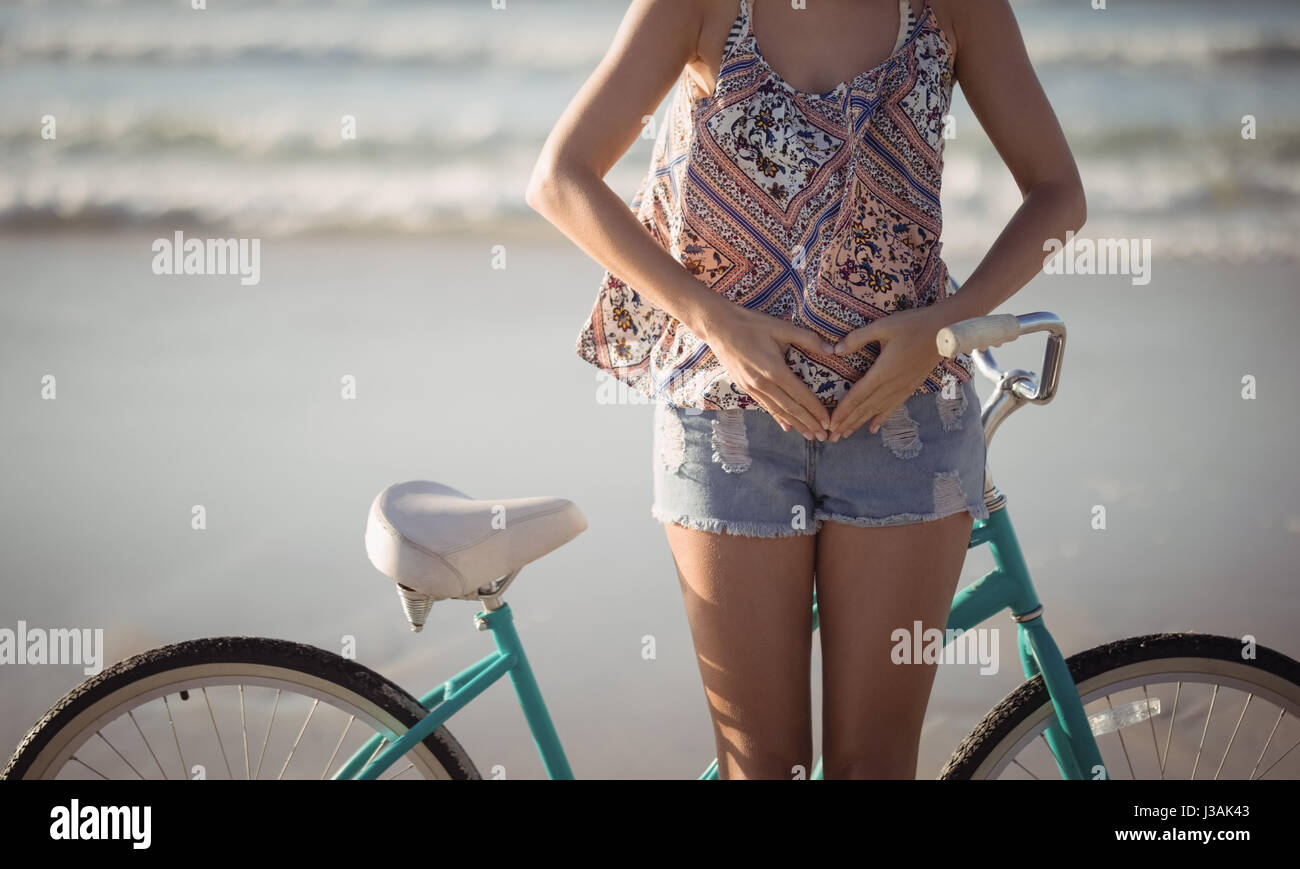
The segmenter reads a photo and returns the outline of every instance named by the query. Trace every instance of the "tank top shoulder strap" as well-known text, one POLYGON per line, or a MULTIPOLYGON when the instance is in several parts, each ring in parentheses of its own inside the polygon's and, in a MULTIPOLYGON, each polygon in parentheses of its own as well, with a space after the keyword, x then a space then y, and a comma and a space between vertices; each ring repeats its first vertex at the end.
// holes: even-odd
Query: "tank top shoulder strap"
POLYGON ((750 19, 749 0, 740 0, 739 11, 732 25, 724 47, 722 60, 724 64, 729 60, 736 46, 741 43, 749 33, 750 19))
POLYGON ((910 0, 899 0, 899 16, 900 22, 895 44, 893 49, 896 51, 905 43, 915 24, 915 17, 910 0))

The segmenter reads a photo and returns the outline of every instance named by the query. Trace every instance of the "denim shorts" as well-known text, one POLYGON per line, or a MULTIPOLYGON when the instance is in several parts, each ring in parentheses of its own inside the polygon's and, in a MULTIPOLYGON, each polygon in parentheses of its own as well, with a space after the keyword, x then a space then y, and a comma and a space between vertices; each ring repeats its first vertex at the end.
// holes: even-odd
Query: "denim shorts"
POLYGON ((816 533, 826 520, 859 526, 884 526, 930 521, 967 510, 976 520, 989 517, 983 496, 986 451, 978 398, 971 381, 955 385, 955 396, 932 393, 913 395, 872 434, 866 424, 838 442, 808 440, 797 430, 786 431, 763 409, 705 411, 672 407, 662 402, 656 405, 653 445, 653 518, 701 530, 753 536, 783 536, 816 533))

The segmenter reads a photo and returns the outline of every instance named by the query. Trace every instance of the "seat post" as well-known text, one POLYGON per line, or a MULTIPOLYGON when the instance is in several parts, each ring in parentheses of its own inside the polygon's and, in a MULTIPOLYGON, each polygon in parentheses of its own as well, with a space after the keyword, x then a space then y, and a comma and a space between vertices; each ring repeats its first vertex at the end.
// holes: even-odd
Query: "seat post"
POLYGON ((484 610, 493 611, 501 608, 504 602, 500 599, 502 594, 519 573, 522 568, 518 568, 506 576, 497 580, 491 585, 479 589, 479 599, 483 602, 484 610))

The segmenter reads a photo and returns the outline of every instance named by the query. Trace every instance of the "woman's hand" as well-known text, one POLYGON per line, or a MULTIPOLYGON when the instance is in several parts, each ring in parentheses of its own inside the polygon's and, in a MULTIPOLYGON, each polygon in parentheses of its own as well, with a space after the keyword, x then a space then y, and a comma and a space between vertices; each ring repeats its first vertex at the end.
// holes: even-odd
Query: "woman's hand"
POLYGON ((865 375, 856 381, 834 410, 830 426, 830 438, 832 442, 851 434, 865 423, 869 424, 869 431, 874 434, 885 420, 913 394, 942 359, 936 345, 936 333, 947 323, 936 314, 938 304, 923 308, 901 311, 879 318, 866 326, 850 332, 835 348, 840 356, 855 352, 872 342, 880 342, 880 353, 865 375))
POLYGON ((831 414, 802 379, 793 372, 786 359, 787 346, 794 345, 808 351, 828 355, 834 353, 834 347, 816 332, 764 313, 752 311, 728 302, 710 317, 706 334, 699 335, 709 346, 737 387, 753 398, 776 419, 786 432, 795 427, 809 439, 826 440, 831 414))

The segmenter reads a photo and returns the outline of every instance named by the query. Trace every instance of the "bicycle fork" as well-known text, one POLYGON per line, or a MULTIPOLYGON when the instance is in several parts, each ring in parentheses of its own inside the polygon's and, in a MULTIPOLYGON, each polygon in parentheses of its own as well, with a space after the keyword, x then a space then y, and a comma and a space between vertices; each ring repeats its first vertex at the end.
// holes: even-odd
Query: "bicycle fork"
POLYGON ((957 593, 951 610, 947 636, 952 637, 952 630, 965 631, 1008 608, 1017 624, 1017 646, 1026 678, 1041 676, 1052 703, 1055 720, 1047 727, 1044 737, 1063 778, 1071 780, 1108 778, 1076 685, 1063 657, 1042 619, 1043 608, 1036 595, 1003 499, 986 519, 976 523, 971 536, 970 548, 988 542, 995 569, 957 593))
POLYGON ((1042 676, 1054 708, 1056 721, 1048 726, 1044 736, 1063 778, 1070 780, 1109 778, 1107 774, 1085 713, 1080 696, 1063 657, 1042 621, 1041 612, 1018 625, 1018 648, 1026 677, 1042 676))

